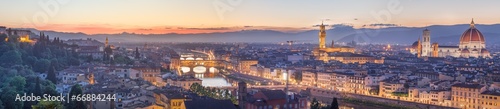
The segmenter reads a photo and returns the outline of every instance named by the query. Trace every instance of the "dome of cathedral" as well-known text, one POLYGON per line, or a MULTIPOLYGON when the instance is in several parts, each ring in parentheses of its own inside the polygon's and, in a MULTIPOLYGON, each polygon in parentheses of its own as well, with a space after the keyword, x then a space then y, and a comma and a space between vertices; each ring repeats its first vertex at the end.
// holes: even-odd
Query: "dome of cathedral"
POLYGON ((412 45, 413 46, 411 47, 416 49, 417 48, 419 43, 417 42, 419 41, 415 41, 412 45))
POLYGON ((470 28, 465 31, 462 35, 460 39, 460 42, 461 44, 466 43, 477 42, 484 43, 485 39, 484 41, 484 37, 483 35, 479 30, 475 28, 474 21, 472 21, 470 25, 470 28))

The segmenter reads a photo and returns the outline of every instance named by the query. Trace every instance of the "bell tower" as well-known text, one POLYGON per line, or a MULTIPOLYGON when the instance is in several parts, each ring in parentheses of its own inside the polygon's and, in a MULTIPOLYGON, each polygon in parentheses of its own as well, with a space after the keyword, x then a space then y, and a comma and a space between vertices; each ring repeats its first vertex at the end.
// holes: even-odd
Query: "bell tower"
POLYGON ((105 42, 105 47, 109 46, 108 45, 108 37, 106 37, 105 42))
POLYGON ((426 29, 424 31, 423 29, 423 34, 422 49, 422 54, 421 56, 425 57, 429 57, 431 54, 432 49, 430 41, 430 30, 426 29))
POLYGON ((319 48, 326 48, 325 40, 326 36, 326 32, 325 25, 324 26, 323 21, 321 25, 320 24, 319 39, 319 48))

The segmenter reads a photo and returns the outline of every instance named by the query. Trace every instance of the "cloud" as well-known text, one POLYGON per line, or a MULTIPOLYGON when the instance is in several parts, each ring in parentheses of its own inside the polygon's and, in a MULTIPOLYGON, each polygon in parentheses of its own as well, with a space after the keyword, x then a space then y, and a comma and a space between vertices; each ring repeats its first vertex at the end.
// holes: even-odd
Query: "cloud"
POLYGON ((400 25, 394 24, 384 24, 380 23, 378 24, 370 24, 367 26, 373 26, 376 27, 374 26, 387 27, 396 27, 400 25))
POLYGON ((233 27, 234 28, 230 27, 212 27, 210 28, 178 28, 180 29, 195 30, 230 30, 235 28, 233 27))
POLYGON ((353 25, 351 24, 343 23, 341 24, 334 24, 329 27, 335 28, 338 27, 353 27, 353 25))

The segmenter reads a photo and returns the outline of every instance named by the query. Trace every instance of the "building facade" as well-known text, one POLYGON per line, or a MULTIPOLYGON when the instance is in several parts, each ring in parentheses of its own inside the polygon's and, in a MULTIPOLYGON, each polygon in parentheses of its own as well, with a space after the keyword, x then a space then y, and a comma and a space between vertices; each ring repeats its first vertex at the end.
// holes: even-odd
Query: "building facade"
POLYGON ((480 100, 480 94, 485 91, 486 91, 486 86, 478 84, 470 84, 462 83, 459 83, 452 85, 451 95, 452 105, 453 107, 460 108, 480 109, 481 105, 480 100))

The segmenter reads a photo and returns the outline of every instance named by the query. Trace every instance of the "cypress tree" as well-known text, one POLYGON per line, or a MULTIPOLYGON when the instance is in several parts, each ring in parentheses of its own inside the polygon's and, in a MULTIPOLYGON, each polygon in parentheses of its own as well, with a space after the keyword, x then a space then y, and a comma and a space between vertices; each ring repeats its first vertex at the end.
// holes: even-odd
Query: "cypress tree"
POLYGON ((51 81, 52 83, 57 84, 57 82, 56 75, 54 70, 55 70, 54 66, 51 65, 51 67, 49 67, 49 70, 47 75, 47 79, 51 81))
MULTIPOLYGON (((85 106, 84 101, 70 101, 66 106, 66 108, 71 109, 86 109, 86 104, 85 106)), ((71 96, 75 95, 76 96, 80 94, 83 94, 82 87, 78 84, 77 84, 73 86, 72 87, 69 94, 71 96)))
POLYGON ((37 77, 35 81, 36 82, 35 87, 34 95, 35 94, 37 96, 41 96, 42 95, 41 91, 42 92, 41 88, 40 83, 39 77, 37 77))
POLYGON ((339 107, 338 102, 336 97, 334 97, 333 101, 332 101, 330 109, 339 109, 339 107))

